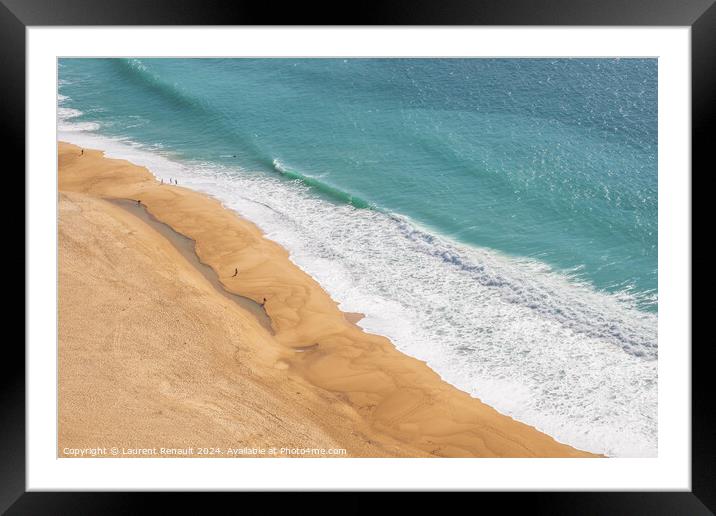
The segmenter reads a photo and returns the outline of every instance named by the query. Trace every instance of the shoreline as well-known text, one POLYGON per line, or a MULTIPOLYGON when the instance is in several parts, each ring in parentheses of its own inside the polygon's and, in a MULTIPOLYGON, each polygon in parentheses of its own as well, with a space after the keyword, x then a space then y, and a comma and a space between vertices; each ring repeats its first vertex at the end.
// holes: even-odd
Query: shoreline
POLYGON ((222 206, 216 199, 181 186, 160 184, 147 169, 122 160, 105 158, 101 151, 87 150, 80 156, 79 147, 59 142, 59 194, 83 195, 96 199, 138 199, 152 216, 178 234, 194 241, 197 258, 212 269, 227 292, 262 304, 273 328, 273 336, 263 328, 255 330, 283 357, 273 367, 296 377, 314 389, 331 393, 339 400, 322 409, 349 413, 371 436, 369 441, 394 447, 392 456, 501 457, 577 457, 595 456, 558 442, 534 428, 502 414, 446 382, 423 362, 402 353, 385 337, 366 333, 356 323, 363 314, 344 313, 317 282, 291 262, 285 249, 264 237, 258 227, 222 206))

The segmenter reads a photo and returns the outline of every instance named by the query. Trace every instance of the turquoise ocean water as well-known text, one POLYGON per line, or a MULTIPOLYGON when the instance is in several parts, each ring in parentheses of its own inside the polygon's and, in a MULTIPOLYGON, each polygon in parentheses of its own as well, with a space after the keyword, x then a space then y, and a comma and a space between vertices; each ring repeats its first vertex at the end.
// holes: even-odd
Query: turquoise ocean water
POLYGON ((292 260, 321 282, 345 310, 365 313, 364 329, 390 337, 401 351, 424 360, 446 380, 507 413, 577 447, 619 456, 656 455, 657 273, 657 61, 648 59, 64 59, 59 62, 58 137, 147 165, 159 178, 177 177, 182 184, 211 194, 259 225, 268 236, 290 249, 292 260))

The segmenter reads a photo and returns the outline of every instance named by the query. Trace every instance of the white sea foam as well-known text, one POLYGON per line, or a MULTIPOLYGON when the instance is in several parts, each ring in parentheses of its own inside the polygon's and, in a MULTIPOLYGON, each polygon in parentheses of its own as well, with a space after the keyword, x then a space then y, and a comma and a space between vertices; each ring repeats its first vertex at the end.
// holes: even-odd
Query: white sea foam
POLYGON ((423 229, 405 217, 330 203, 315 196, 302 185, 263 174, 237 171, 208 164, 180 164, 129 142, 108 139, 86 132, 60 132, 60 138, 88 147, 104 149, 109 157, 120 157, 148 167, 159 177, 178 177, 180 184, 214 195, 229 207, 258 224, 268 237, 288 248, 293 262, 317 279, 345 311, 365 313, 359 324, 368 331, 389 337, 401 351, 427 362, 442 378, 509 415, 578 448, 614 456, 656 456, 657 446, 657 316, 639 311, 622 298, 597 291, 534 260, 516 260, 488 250, 461 245, 423 229))
POLYGON ((96 131, 101 127, 98 123, 90 121, 80 122, 73 120, 83 114, 83 112, 77 109, 62 106, 70 97, 58 93, 57 102, 57 125, 58 131, 67 132, 77 132, 96 131))

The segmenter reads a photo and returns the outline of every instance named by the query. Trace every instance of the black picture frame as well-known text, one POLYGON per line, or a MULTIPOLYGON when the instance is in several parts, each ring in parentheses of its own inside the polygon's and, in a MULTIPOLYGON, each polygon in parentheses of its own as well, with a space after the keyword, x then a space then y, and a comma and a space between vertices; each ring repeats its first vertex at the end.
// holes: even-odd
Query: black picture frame
MULTIPOLYGON (((5 129, 4 142, 14 164, 12 171, 25 170, 25 31, 28 26, 137 25, 456 25, 691 26, 692 120, 692 170, 708 173, 709 126, 714 120, 716 81, 716 7, 713 0, 445 0, 419 0, 317 4, 296 3, 277 6, 270 2, 207 0, 0 0, 0 69, 3 93, 0 97, 0 118, 5 129)), ((480 493, 478 497, 495 500, 503 510, 523 509, 534 513, 567 514, 711 514, 716 511, 715 408, 711 394, 709 340, 695 341, 692 350, 692 484, 691 492, 531 493, 480 493)), ((18 341, 6 338, 0 378, 1 411, 0 424, 0 510, 9 514, 91 514, 136 513, 148 508, 147 497, 163 503, 165 511, 178 506, 184 512, 197 508, 207 509, 205 496, 174 493, 53 493, 25 492, 25 354, 18 341)), ((359 496, 351 493, 342 512, 362 512, 373 507, 372 494, 359 496)), ((307 492, 301 503, 310 503, 312 512, 326 501, 307 492)), ((424 506, 424 497, 415 494, 413 500, 424 506)), ((213 495, 225 499, 236 494, 223 493, 213 495)), ((19 244, 13 261, 19 261, 19 244)), ((25 269, 25 282, 32 271, 25 269)), ((238 495, 249 498, 256 495, 246 493, 238 495)))

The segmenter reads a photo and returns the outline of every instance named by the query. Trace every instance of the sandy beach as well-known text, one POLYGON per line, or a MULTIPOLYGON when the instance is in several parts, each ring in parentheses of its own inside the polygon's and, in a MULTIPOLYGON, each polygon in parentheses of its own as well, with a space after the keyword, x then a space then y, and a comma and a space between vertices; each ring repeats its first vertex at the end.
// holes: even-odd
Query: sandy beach
POLYGON ((400 353, 386 337, 365 333, 356 323, 362 314, 343 313, 319 284, 290 261, 286 249, 266 238, 255 225, 222 206, 220 201, 178 185, 161 184, 147 169, 122 160, 104 158, 103 153, 60 142, 58 158, 59 326, 59 456, 74 456, 73 450, 107 448, 96 456, 115 456, 110 449, 129 450, 167 449, 186 450, 181 456, 206 456, 213 449, 306 449, 345 450, 341 457, 586 457, 595 456, 563 444, 534 428, 502 414, 442 380, 426 363, 400 353))

